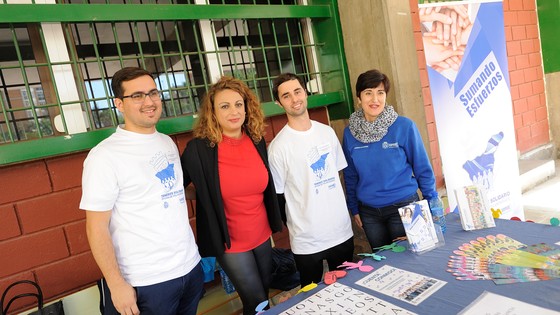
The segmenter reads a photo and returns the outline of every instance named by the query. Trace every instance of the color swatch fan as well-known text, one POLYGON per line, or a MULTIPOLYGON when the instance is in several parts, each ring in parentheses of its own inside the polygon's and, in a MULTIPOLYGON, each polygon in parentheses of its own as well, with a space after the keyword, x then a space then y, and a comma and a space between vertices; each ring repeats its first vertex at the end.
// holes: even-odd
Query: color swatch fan
POLYGON ((505 284, 521 282, 549 280, 560 278, 560 248, 542 243, 528 246, 502 234, 480 237, 460 246, 452 253, 456 254, 450 257, 447 271, 453 274, 457 280, 492 280, 497 284, 505 284))

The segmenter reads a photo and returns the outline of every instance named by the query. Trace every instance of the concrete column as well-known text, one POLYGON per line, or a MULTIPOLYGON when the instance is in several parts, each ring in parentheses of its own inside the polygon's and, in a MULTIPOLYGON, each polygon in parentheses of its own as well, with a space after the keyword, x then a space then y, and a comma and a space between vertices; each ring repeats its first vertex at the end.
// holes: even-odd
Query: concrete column
MULTIPOLYGON (((338 4, 344 40, 344 44, 351 84, 354 90, 356 80, 359 74, 370 69, 376 68, 388 75, 391 80, 392 86, 388 96, 387 103, 393 105, 399 114, 410 118, 415 121, 422 136, 426 150, 430 155, 429 142, 419 73, 418 58, 413 33, 413 28, 410 10, 410 4, 408 0, 377 0, 373 1, 355 0, 339 0, 338 4)), ((354 103, 357 104, 357 98, 354 94, 354 103)))
POLYGON ((557 151, 553 158, 557 159, 560 157, 558 154, 560 146, 560 93, 557 92, 560 88, 560 72, 556 72, 554 73, 550 73, 545 75, 545 94, 547 98, 548 116, 549 125, 550 131, 550 135, 552 142, 554 146, 557 151))

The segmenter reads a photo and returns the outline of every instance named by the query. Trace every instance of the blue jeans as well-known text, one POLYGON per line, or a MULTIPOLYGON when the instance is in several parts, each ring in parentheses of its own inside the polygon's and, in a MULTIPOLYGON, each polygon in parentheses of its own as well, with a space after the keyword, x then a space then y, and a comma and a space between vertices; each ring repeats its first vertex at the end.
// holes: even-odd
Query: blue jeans
MULTIPOLYGON (((201 262, 191 272, 181 277, 153 285, 145 286, 135 287, 137 298, 137 305, 142 315, 195 315, 197 310, 198 304, 203 294, 204 277, 201 262)), ((114 315, 119 314, 116 310, 112 302, 110 292, 104 279, 101 279, 101 307, 103 315, 114 315)))
POLYGON ((393 204, 385 207, 371 207, 364 205, 360 205, 359 213, 366 236, 372 248, 380 247, 381 246, 391 244, 396 238, 406 236, 406 234, 399 213, 397 209, 419 200, 419 196, 416 192, 415 194, 393 204))

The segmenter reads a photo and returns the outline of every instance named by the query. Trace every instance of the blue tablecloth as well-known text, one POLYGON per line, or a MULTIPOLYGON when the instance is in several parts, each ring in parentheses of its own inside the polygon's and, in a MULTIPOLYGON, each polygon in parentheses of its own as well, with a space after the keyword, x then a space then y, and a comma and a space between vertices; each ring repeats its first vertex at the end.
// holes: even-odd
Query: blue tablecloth
MULTIPOLYGON (((446 281, 446 285, 422 302, 417 306, 402 301, 355 284, 356 281, 364 277, 365 273, 355 270, 351 270, 346 277, 338 280, 339 282, 357 289, 418 314, 456 314, 465 308, 485 291, 508 297, 553 310, 560 311, 560 279, 552 280, 499 285, 490 280, 464 281, 456 280, 452 274, 446 271, 449 257, 460 245, 481 236, 503 234, 528 245, 543 243, 553 245, 560 241, 560 227, 533 223, 505 220, 496 220, 496 227, 473 231, 465 231, 461 228, 459 215, 450 213, 447 217, 447 231, 444 235, 445 239, 445 245, 420 255, 408 251, 401 253, 395 253, 388 251, 381 253, 388 258, 379 262, 366 257, 364 264, 372 265, 376 268, 387 265, 446 281)), ((299 294, 265 312, 266 315, 281 314, 292 306, 325 287, 322 282, 316 289, 299 294)))

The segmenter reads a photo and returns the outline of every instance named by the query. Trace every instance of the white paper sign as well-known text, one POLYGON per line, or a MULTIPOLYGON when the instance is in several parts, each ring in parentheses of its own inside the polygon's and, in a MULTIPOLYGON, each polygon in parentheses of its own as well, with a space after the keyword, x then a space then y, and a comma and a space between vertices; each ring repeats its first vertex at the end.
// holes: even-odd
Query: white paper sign
POLYGON ((489 292, 486 291, 467 307, 458 314, 461 315, 477 315, 481 314, 502 315, 524 315, 528 314, 551 315, 556 315, 560 314, 559 312, 544 308, 506 297, 489 292))

